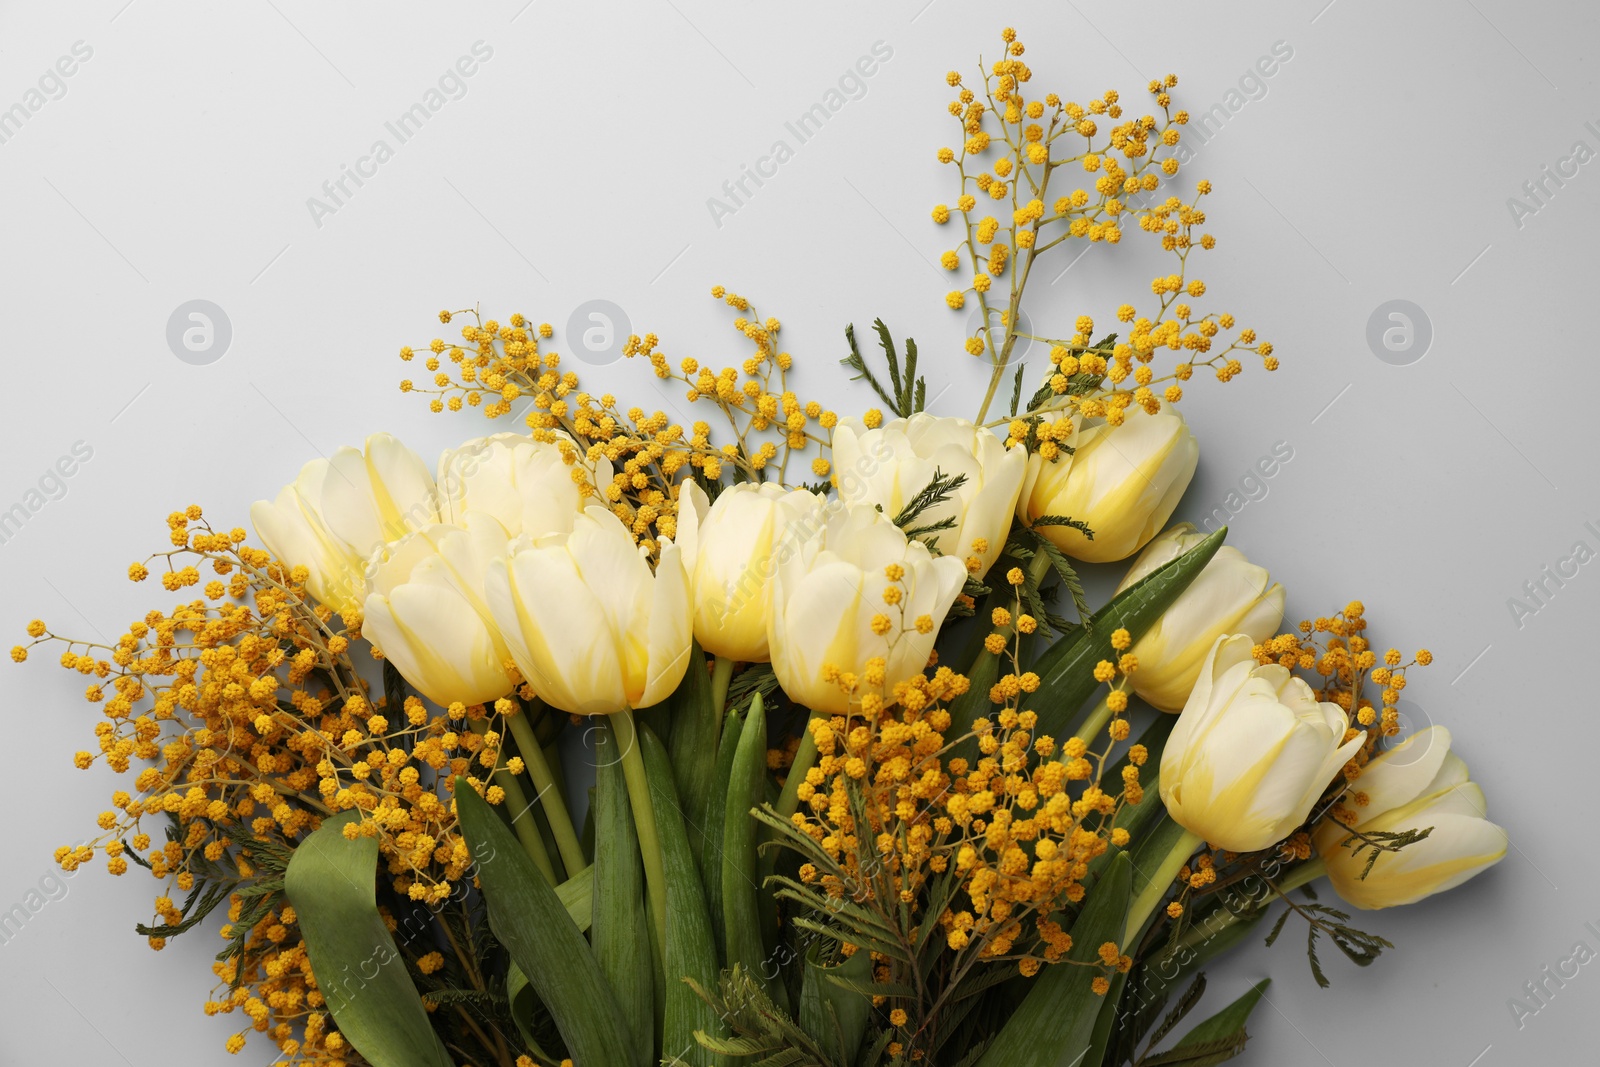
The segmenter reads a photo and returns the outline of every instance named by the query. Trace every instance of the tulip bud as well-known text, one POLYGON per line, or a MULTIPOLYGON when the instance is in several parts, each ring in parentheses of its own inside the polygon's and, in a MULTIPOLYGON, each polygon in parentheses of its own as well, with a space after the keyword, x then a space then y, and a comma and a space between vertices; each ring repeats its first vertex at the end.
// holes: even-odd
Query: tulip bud
POLYGON ((578 715, 611 714, 658 703, 674 691, 688 669, 692 640, 692 610, 684 552, 669 539, 662 539, 658 561, 652 572, 647 552, 613 513, 593 504, 574 520, 571 533, 553 533, 535 538, 524 535, 511 543, 508 557, 490 563, 485 600, 518 669, 540 698, 560 709, 578 715))
POLYGON ((869 504, 835 509, 818 536, 805 539, 794 554, 778 563, 768 621, 768 640, 774 672, 788 697, 819 712, 841 715, 860 703, 861 691, 849 695, 832 678, 832 669, 864 678, 871 660, 883 661, 883 683, 869 688, 887 694, 900 683, 924 672, 940 624, 965 583, 966 568, 952 556, 935 556, 919 541, 909 540, 891 520, 869 504))
POLYGON ((1361 771, 1342 803, 1353 811, 1355 821, 1349 826, 1328 818, 1313 833, 1314 844, 1337 893, 1355 907, 1371 910, 1411 903, 1456 886, 1502 860, 1509 845, 1507 831, 1488 821, 1482 789, 1470 780, 1467 765, 1450 751, 1451 736, 1443 726, 1430 726, 1374 758, 1361 771), (1351 829, 1365 833, 1430 830, 1428 836, 1395 852, 1380 852, 1363 879, 1373 848, 1352 837, 1351 829))
POLYGON ((929 535, 941 554, 961 560, 977 578, 985 574, 1002 552, 1027 465, 1027 454, 1021 449, 1007 449, 1000 438, 966 420, 918 413, 868 431, 854 418, 841 419, 832 436, 834 468, 840 498, 845 504, 874 503, 891 519, 932 482, 935 472, 948 477, 964 474, 965 482, 942 501, 918 514, 916 525, 929 525, 953 518, 954 525, 929 535))
POLYGON ((551 441, 540 441, 522 433, 501 433, 474 440, 441 455, 437 479, 441 514, 446 522, 456 522, 469 510, 493 515, 512 537, 571 531, 573 518, 597 498, 592 492, 584 493, 583 485, 601 489, 611 482, 613 468, 603 457, 591 468, 582 449, 563 431, 553 431, 551 441))
POLYGON ((703 649, 715 655, 742 662, 765 662, 770 659, 766 621, 770 607, 773 576, 782 558, 799 551, 804 539, 818 535, 822 525, 822 497, 802 490, 788 490, 775 483, 741 483, 725 488, 708 508, 704 494, 693 482, 686 482, 680 498, 680 523, 686 510, 705 511, 699 522, 691 581, 695 604, 694 632, 703 649))
MULTIPOLYGON (((1139 669, 1130 677, 1136 694, 1161 712, 1181 712, 1198 677, 1202 663, 1218 637, 1224 634, 1245 634, 1258 644, 1272 637, 1283 617, 1285 595, 1281 584, 1271 583, 1267 569, 1253 564, 1238 549, 1224 545, 1194 580, 1133 647, 1139 669)), ((1160 567, 1184 554, 1207 537, 1191 524, 1183 522, 1167 530, 1147 545, 1116 590, 1119 594, 1160 567)))
POLYGON ((371 590, 365 601, 363 633, 412 686, 437 704, 488 702, 510 693, 515 684, 506 667, 511 658, 484 600, 484 583, 491 562, 505 556, 510 536, 496 519, 483 513, 468 513, 461 526, 431 525, 377 551, 371 590))
POLYGON ((362 452, 350 447, 339 448, 331 457, 307 462, 294 482, 284 487, 273 501, 257 501, 251 508, 252 524, 269 551, 289 565, 308 568, 307 590, 319 601, 349 619, 357 618, 366 590, 365 561, 379 547, 438 521, 434 482, 420 458, 392 435, 379 433, 368 437, 362 452))
POLYGON ((1127 409, 1124 423, 1114 427, 1104 422, 1076 430, 1068 443, 1075 451, 1050 461, 1032 456, 1017 512, 1028 525, 1043 515, 1066 517, 1085 522, 1093 533, 1092 540, 1073 527, 1056 525, 1038 527, 1067 555, 1086 562, 1110 562, 1124 559, 1140 549, 1166 524, 1192 478, 1198 462, 1198 445, 1180 413, 1169 406, 1153 416, 1137 406, 1127 409))
POLYGON ((1317 701, 1310 687, 1280 664, 1258 665, 1251 654, 1253 642, 1247 635, 1219 636, 1203 663, 1196 684, 1163 750, 1159 774, 1161 796, 1169 815, 1181 826, 1217 847, 1241 853, 1259 851, 1289 836, 1303 823, 1336 774, 1362 744, 1363 732, 1345 742, 1349 719, 1336 704, 1317 701))

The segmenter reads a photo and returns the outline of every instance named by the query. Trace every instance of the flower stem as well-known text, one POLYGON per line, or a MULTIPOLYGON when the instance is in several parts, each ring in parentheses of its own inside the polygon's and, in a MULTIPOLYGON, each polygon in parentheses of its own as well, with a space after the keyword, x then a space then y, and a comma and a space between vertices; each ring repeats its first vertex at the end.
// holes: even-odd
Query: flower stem
POLYGON ((1171 887, 1179 871, 1203 843, 1202 837, 1185 829, 1180 837, 1152 873, 1144 888, 1130 905, 1123 942, 1128 943, 1139 932, 1171 887))
POLYGON ((547 851, 525 792, 519 779, 502 765, 496 769, 492 778, 505 790, 507 807, 512 811, 512 826, 525 851, 553 886, 560 882, 547 851))
POLYGON ((735 664, 732 659, 719 655, 715 657, 711 683, 712 700, 719 728, 725 710, 727 693, 735 664))
POLYGON ((810 728, 809 720, 802 732, 801 738, 777 805, 777 812, 786 819, 794 814, 798 806, 798 789, 809 771, 816 764, 818 753, 815 740, 810 728))
MULTIPOLYGON (((521 783, 506 767, 502 755, 497 762, 491 777, 505 791, 507 808, 512 811, 512 826, 525 852, 553 886, 560 882, 537 825, 521 783)), ((474 733, 483 734, 488 730, 487 720, 469 720, 469 727, 474 733)))
POLYGON ((652 804, 649 785, 632 711, 626 710, 608 716, 620 755, 645 871, 651 921, 661 943, 665 945, 667 899, 664 864, 652 804))
POLYGON ((537 798, 548 820, 567 874, 569 878, 581 873, 588 865, 560 788, 556 781, 524 707, 508 718, 509 726, 529 775, 537 791, 537 798))
POLYGON ((1089 713, 1084 720, 1074 732, 1074 737, 1090 746, 1104 730, 1112 717, 1112 713, 1109 706, 1109 691, 1089 713))

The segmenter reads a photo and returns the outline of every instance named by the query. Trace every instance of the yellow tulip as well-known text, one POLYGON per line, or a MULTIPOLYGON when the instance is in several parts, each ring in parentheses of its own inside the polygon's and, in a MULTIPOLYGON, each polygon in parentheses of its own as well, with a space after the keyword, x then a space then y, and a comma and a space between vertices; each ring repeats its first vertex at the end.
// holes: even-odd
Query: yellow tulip
POLYGON ((1218 847, 1242 853, 1264 849, 1286 838, 1302 824, 1335 775, 1361 745, 1364 733, 1345 742, 1349 719, 1336 704, 1317 701, 1310 687, 1279 664, 1258 665, 1251 654, 1253 639, 1243 635, 1219 637, 1203 663, 1196 684, 1163 750, 1160 767, 1160 793, 1169 815, 1186 830, 1218 847))
POLYGON ((257 501, 251 508, 252 524, 269 551, 289 565, 308 568, 307 588, 313 597, 350 620, 357 618, 367 590, 366 560, 377 548, 439 521, 434 482, 421 458, 388 433, 368 437, 363 450, 343 446, 329 458, 312 460, 303 466, 296 481, 284 487, 273 501, 257 501))
POLYGON ((789 490, 773 482, 737 484, 724 489, 709 507, 704 494, 693 482, 686 483, 680 501, 680 513, 691 508, 705 513, 699 520, 691 582, 695 603, 694 632, 703 649, 715 655, 740 662, 767 662, 770 658, 767 628, 774 574, 782 558, 799 551, 802 539, 821 531, 823 498, 804 490, 789 490))
POLYGON ((1168 521, 1197 468, 1198 444, 1180 414, 1169 406, 1153 416, 1136 407, 1129 408, 1121 426, 1098 423, 1088 428, 1076 428, 1069 444, 1076 452, 1047 461, 1031 456, 1018 503, 1018 516, 1029 525, 1042 516, 1067 517, 1087 523, 1093 533, 1092 539, 1074 528, 1057 524, 1038 528, 1067 555, 1086 562, 1112 562, 1126 558, 1144 546, 1168 521))
POLYGON ((860 702, 829 679, 827 667, 862 677, 872 659, 884 660, 883 692, 924 671, 938 629, 965 582, 967 568, 952 556, 934 556, 922 542, 908 539, 892 520, 868 504, 836 508, 818 535, 803 539, 797 551, 778 565, 768 623, 768 639, 774 673, 789 698, 818 712, 841 715, 860 702), (916 624, 923 616, 932 627, 921 633, 916 624), (896 568, 900 579, 889 578, 889 568, 896 568), (875 630, 877 616, 889 623, 875 630))
MULTIPOLYGON (((1231 546, 1222 546, 1197 577, 1132 647, 1139 667, 1130 678, 1136 693, 1154 708, 1175 713, 1182 710, 1199 675, 1202 663, 1221 634, 1245 634, 1258 644, 1274 636, 1283 617, 1285 595, 1281 584, 1272 583, 1266 569, 1249 562, 1242 552, 1231 546)), ((1165 564, 1183 555, 1206 537, 1191 524, 1183 522, 1167 530, 1148 544, 1117 588, 1118 594, 1165 564)))
POLYGON ((458 701, 468 704, 490 702, 510 692, 515 685, 506 667, 511 658, 484 600, 485 578, 491 563, 505 555, 510 536, 497 520, 488 514, 468 513, 460 526, 438 524, 411 534, 376 553, 371 593, 365 599, 363 633, 408 682, 425 696, 443 706, 458 701))
POLYGON ((692 641, 692 609, 684 552, 670 540, 662 539, 658 561, 653 571, 647 553, 615 515, 594 504, 574 520, 572 531, 513 540, 508 556, 490 563, 486 584, 488 607, 518 669, 540 698, 566 712, 582 715, 612 714, 657 703, 676 690, 689 664, 692 641))
POLYGON ((1358 908, 1370 910, 1411 903, 1456 886, 1502 860, 1510 843, 1505 830, 1487 820, 1484 793, 1470 778, 1466 764, 1450 751, 1451 736, 1443 726, 1430 726, 1369 761, 1342 803, 1356 813, 1353 829, 1365 833, 1431 830, 1426 838, 1394 852, 1380 852, 1363 879, 1362 874, 1372 856, 1371 848, 1352 838, 1350 828, 1329 818, 1320 823, 1312 839, 1332 884, 1342 898, 1358 908))
POLYGON ((840 500, 846 504, 864 503, 878 505, 887 516, 894 517, 931 482, 936 471, 945 476, 965 475, 965 482, 941 502, 923 511, 916 520, 919 526, 953 518, 954 524, 929 536, 941 553, 968 562, 974 576, 982 577, 1001 554, 1027 466, 1025 450, 1007 448, 997 435, 964 419, 915 414, 908 419, 895 419, 871 431, 852 418, 841 419, 832 436, 833 464, 840 500))
POLYGON ((573 520, 595 496, 585 496, 573 476, 578 470, 589 484, 602 489, 611 482, 612 467, 603 457, 591 467, 580 447, 564 432, 554 431, 554 441, 543 442, 521 433, 501 433, 474 440, 441 455, 437 479, 441 514, 446 522, 455 522, 470 510, 493 515, 512 537, 570 531, 573 520))

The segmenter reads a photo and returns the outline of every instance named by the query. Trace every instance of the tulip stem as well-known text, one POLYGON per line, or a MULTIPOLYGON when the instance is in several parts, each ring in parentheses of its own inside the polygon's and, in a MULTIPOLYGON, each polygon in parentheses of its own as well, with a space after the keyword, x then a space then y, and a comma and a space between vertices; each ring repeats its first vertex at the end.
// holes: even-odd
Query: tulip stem
POLYGON ((1129 943, 1140 930, 1170 889, 1179 871, 1204 843, 1200 836, 1185 829, 1183 833, 1150 876, 1144 887, 1135 898, 1129 908, 1123 943, 1129 943))
MULTIPOLYGON (((505 791, 508 810, 513 812, 511 819, 513 828, 525 852, 553 887, 560 881, 546 847, 520 781, 507 769, 502 753, 498 758, 491 778, 505 791)), ((468 725, 473 732, 481 735, 488 731, 487 719, 469 720, 468 725)))
POLYGON ((784 784, 777 806, 777 811, 783 818, 787 819, 794 814, 798 806, 798 789, 809 771, 816 764, 818 753, 809 718, 802 732, 798 747, 784 784))
POLYGON ((725 710, 727 694, 735 663, 731 658, 719 655, 715 657, 711 683, 712 701, 719 729, 725 710))
POLYGON ((665 868, 654 815, 649 784, 632 711, 622 711, 608 716, 618 746, 640 848, 644 863, 651 920, 659 943, 665 944, 667 901, 665 868))
POLYGON ((1084 720, 1074 732, 1074 738, 1083 742, 1087 745, 1092 745, 1098 735, 1104 731, 1112 716, 1109 704, 1109 691, 1089 713, 1084 720))
POLYGON ((536 796, 546 815, 562 861, 569 878, 581 873, 588 865, 560 788, 554 777, 524 706, 520 711, 508 717, 509 727, 530 777, 537 791, 536 796))

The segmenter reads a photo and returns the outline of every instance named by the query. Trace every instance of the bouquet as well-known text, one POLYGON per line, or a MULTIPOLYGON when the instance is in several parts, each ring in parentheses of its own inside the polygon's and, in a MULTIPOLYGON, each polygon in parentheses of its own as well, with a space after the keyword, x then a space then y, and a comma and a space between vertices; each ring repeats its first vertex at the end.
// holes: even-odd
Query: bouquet
POLYGON ((1409 904, 1483 872, 1508 848, 1442 725, 1403 737, 1396 705, 1412 671, 1432 657, 1373 644, 1361 602, 1284 629, 1285 589, 1216 531, 1169 523, 1197 467, 1200 447, 1176 407, 1196 373, 1227 383, 1250 361, 1275 370, 1272 346, 1212 309, 1190 257, 1212 249, 1200 181, 1180 196, 1175 76, 1149 84, 1149 112, 1135 115, 1113 91, 1081 103, 1033 91, 1021 41, 1005 30, 1002 55, 972 82, 948 75, 960 143, 937 151, 956 188, 932 221, 952 229, 950 310, 977 309, 965 353, 990 371, 971 419, 929 414, 917 346, 876 322, 872 345, 847 328, 845 364, 876 406, 846 417, 795 394, 780 323, 719 286, 745 347, 728 367, 669 357, 653 333, 624 348, 706 417, 689 425, 583 386, 553 347, 551 326, 445 310, 459 337, 399 352, 427 375, 401 384, 438 411, 476 408, 493 420, 531 397, 525 427, 472 440, 430 465, 387 433, 317 461, 249 516, 261 545, 191 505, 169 516, 169 545, 128 570, 188 599, 149 613, 109 646, 58 635, 36 620, 14 660, 51 641, 104 714, 75 764, 129 775, 89 842, 57 850, 61 867, 145 868, 163 887, 141 932, 154 949, 220 915, 215 991, 204 1011, 240 1019, 229 1052, 264 1034, 287 1064, 645 1067, 650 1063, 812 1067, 1217 1064, 1239 1053, 1265 982, 1191 1026, 1207 962, 1248 937, 1302 936, 1319 983, 1327 945, 1365 965, 1391 944, 1352 925, 1351 911, 1409 904), (1121 242, 1156 241, 1173 263, 1107 330, 1086 313, 1059 339, 1025 333, 1024 294, 1037 261, 1060 245, 1121 242), (1079 569, 1131 560, 1113 597, 1091 606, 1079 569), (1044 376, 1026 382, 1018 341, 1049 347, 1044 376))

